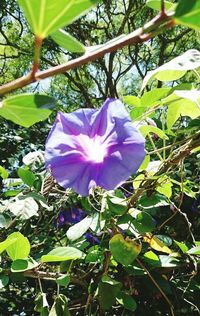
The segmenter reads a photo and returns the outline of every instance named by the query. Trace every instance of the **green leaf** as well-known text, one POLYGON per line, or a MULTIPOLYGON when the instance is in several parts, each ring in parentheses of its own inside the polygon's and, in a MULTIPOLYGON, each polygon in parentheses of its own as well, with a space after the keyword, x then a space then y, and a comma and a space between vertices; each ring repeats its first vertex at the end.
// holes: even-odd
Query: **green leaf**
POLYGON ((200 246, 195 246, 197 247, 194 247, 187 251, 188 254, 193 255, 200 255, 200 246))
POLYGON ((147 251, 149 252, 144 253, 143 258, 145 262, 149 265, 154 266, 152 267, 156 267, 160 266, 160 261, 158 256, 152 251, 147 251))
POLYGON ((17 236, 14 240, 14 238, 12 239, 8 239, 8 238, 4 241, 0 243, 0 254, 4 251, 17 240, 17 236))
POLYGON ((103 276, 102 279, 99 284, 98 289, 99 300, 102 308, 104 310, 109 310, 115 303, 117 294, 118 294, 122 286, 121 282, 119 282, 107 276, 103 276))
POLYGON ((79 259, 83 257, 83 252, 75 248, 71 247, 58 247, 49 252, 47 255, 43 255, 41 258, 41 261, 44 262, 55 262, 71 260, 79 259))
POLYGON ((193 0, 187 1, 183 0, 179 0, 179 1, 175 14, 175 21, 180 24, 182 24, 194 29, 199 30, 200 30, 200 21, 199 17, 200 13, 200 4, 199 0, 193 0))
POLYGON ((30 252, 30 244, 27 238, 23 236, 20 232, 15 232, 10 235, 9 235, 7 239, 10 240, 15 240, 11 245, 6 248, 7 253, 13 261, 18 259, 22 259, 27 258, 30 252))
POLYGON ((36 262, 33 258, 28 258, 26 259, 18 259, 13 261, 11 267, 11 271, 14 272, 21 272, 29 270, 36 268, 39 264, 40 263, 36 262))
POLYGON ((90 217, 88 216, 76 224, 72 226, 68 229, 66 234, 68 239, 73 241, 79 239, 89 228, 92 223, 93 219, 93 217, 90 217))
POLYGON ((110 247, 110 250, 115 260, 125 266, 129 265, 130 264, 136 259, 139 254, 141 250, 141 245, 132 240, 127 239, 125 240, 123 236, 121 234, 117 234, 113 237, 112 237, 109 243, 110 247))
POLYGON ((139 98, 135 96, 123 96, 123 101, 130 106, 139 107, 141 106, 140 98, 139 98))
POLYGON ((83 44, 82 44, 76 39, 68 33, 63 30, 59 29, 61 30, 56 31, 55 33, 51 34, 52 39, 60 46, 66 50, 70 52, 84 53, 86 49, 85 48, 83 44))
POLYGON ((157 135, 162 139, 163 139, 167 140, 168 138, 166 134, 160 129, 154 126, 148 125, 144 125, 139 128, 139 129, 142 135, 145 137, 150 133, 156 134, 157 135))
POLYGON ((169 205, 169 203, 166 198, 166 197, 160 194, 156 193, 152 195, 147 197, 146 195, 142 196, 140 200, 140 204, 145 208, 148 209, 156 207, 160 207, 169 205))
POLYGON ((133 209, 133 211, 132 213, 130 208, 129 212, 131 212, 131 214, 135 219, 131 221, 134 228, 138 233, 143 234, 147 232, 151 232, 155 227, 155 223, 152 217, 149 213, 142 211, 138 211, 140 210, 133 209))
POLYGON ((20 5, 24 12, 28 21, 32 28, 35 35, 41 38, 45 38, 46 36, 67 25, 68 25, 85 13, 95 5, 99 2, 96 0, 56 0, 58 1, 52 0, 18 0, 19 5, 20 5))
POLYGON ((167 125, 168 129, 171 129, 174 124, 178 119, 181 116, 188 116, 192 118, 193 119, 199 116, 200 116, 200 91, 194 90, 176 90, 178 91, 174 91, 171 95, 164 99, 162 101, 164 105, 168 105, 167 118, 167 125))
POLYGON ((56 283, 61 286, 67 287, 70 282, 70 277, 67 275, 64 275, 60 276, 60 277, 56 279, 56 283))
POLYGON ((29 170, 24 168, 19 168, 17 172, 19 177, 23 180, 23 182, 29 186, 30 187, 32 187, 36 179, 35 175, 29 170))
POLYGON ((49 311, 48 307, 49 307, 46 296, 46 293, 39 293, 36 298, 35 301, 35 305, 34 310, 38 312, 40 312, 40 316, 47 316, 49 315, 49 311))
POLYGON ((120 215, 124 213, 127 209, 127 203, 125 198, 120 198, 116 196, 107 196, 107 201, 109 212, 111 212, 117 215, 120 215))
POLYGON ((9 277, 7 275, 1 274, 0 275, 0 289, 4 288, 9 282, 9 277))
POLYGON ((133 297, 123 292, 122 292, 118 293, 118 294, 116 298, 118 303, 124 307, 126 309, 133 312, 137 309, 137 305, 135 299, 134 301, 133 297))
POLYGON ((6 169, 1 166, 0 167, 0 177, 3 179, 7 179, 9 175, 6 169))
POLYGON ((88 263, 98 263, 96 262, 100 263, 103 262, 103 258, 104 258, 102 251, 100 250, 98 246, 95 246, 91 247, 88 251, 88 253, 85 259, 85 262, 88 263))
POLYGON ((133 121, 139 118, 144 114, 147 109, 146 107, 137 107, 133 109, 130 113, 131 118, 133 121))
POLYGON ((55 100, 52 98, 45 95, 31 94, 18 94, 20 95, 13 96, 3 100, 0 104, 0 115, 6 119, 10 120, 15 123, 24 127, 29 127, 36 123, 44 120, 48 118, 52 111, 47 108, 55 106, 55 100))
POLYGON ((187 252, 188 251, 188 247, 185 243, 181 242, 179 242, 176 240, 174 240, 174 243, 180 248, 183 253, 187 252))
POLYGON ((161 102, 160 101, 160 100, 166 97, 169 93, 171 89, 172 88, 156 88, 154 89, 146 92, 142 95, 141 100, 141 106, 144 107, 151 107, 156 105, 161 102))
MULTIPOLYGON (((161 9, 161 0, 147 0, 146 5, 154 10, 156 10, 160 11, 161 9)), ((168 1, 164 1, 165 9, 168 10, 173 8, 174 6, 174 4, 168 1)))
POLYGON ((140 171, 145 170, 146 170, 147 166, 148 167, 150 160, 150 155, 146 155, 142 163, 139 168, 140 171))
POLYGON ((159 193, 164 195, 168 198, 170 198, 172 194, 172 187, 173 185, 169 178, 163 178, 159 179, 160 181, 159 186, 156 187, 156 191, 159 192, 159 193))
POLYGON ((54 303, 50 311, 49 316, 70 316, 70 314, 67 305, 68 307, 68 301, 66 297, 62 294, 59 294, 56 298, 54 303))
POLYGON ((192 49, 187 51, 183 54, 175 58, 154 70, 149 72, 145 77, 143 81, 142 87, 142 91, 143 90, 149 81, 151 79, 156 78, 157 80, 164 81, 171 81, 179 79, 184 76, 187 71, 197 69, 200 65, 200 53, 198 50, 192 49))

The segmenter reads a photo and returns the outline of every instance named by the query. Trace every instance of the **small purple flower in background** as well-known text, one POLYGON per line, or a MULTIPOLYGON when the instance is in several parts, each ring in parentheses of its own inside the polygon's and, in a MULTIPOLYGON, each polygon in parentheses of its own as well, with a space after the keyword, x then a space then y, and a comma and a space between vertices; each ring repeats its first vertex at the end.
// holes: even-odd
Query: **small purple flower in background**
POLYGON ((100 243, 100 242, 99 238, 90 233, 85 233, 87 234, 84 234, 85 239, 91 244, 89 245, 96 245, 100 243))
POLYGON ((119 100, 111 99, 107 99, 103 105, 99 110, 89 109, 81 109, 69 114, 59 112, 53 126, 47 139, 45 153, 46 167, 50 169, 52 174, 59 184, 65 188, 72 188, 78 193, 83 196, 88 195, 90 188, 99 186, 107 190, 113 190, 125 181, 132 173, 136 172, 143 160, 145 155, 145 151, 144 146, 145 140, 139 132, 133 125, 131 120, 124 106, 119 100))
POLYGON ((56 224, 58 225, 55 225, 59 228, 60 227, 67 224, 69 225, 71 224, 75 224, 81 221, 86 215, 86 213, 82 210, 78 208, 74 208, 70 210, 64 210, 59 213, 56 224))
POLYGON ((125 197, 128 198, 132 195, 134 194, 134 192, 133 181, 127 181, 129 182, 125 182, 121 187, 122 192, 123 192, 125 197))

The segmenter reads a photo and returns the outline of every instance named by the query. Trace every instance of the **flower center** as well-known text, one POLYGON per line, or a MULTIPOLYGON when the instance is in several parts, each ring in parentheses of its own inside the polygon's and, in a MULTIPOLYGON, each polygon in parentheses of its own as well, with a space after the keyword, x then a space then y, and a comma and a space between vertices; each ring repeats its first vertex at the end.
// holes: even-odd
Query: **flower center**
POLYGON ((93 138, 91 138, 86 135, 81 135, 81 142, 83 150, 83 153, 86 159, 94 162, 99 163, 103 162, 105 156, 107 152, 107 151, 104 144, 101 142, 100 137, 96 136, 93 138))

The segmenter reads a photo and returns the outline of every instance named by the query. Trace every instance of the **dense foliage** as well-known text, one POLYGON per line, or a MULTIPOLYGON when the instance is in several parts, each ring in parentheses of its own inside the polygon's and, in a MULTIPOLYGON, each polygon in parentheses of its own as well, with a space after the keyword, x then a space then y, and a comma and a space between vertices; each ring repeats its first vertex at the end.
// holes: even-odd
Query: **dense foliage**
POLYGON ((1 146, 0 179, 0 315, 39 315, 43 316, 82 315, 200 315, 199 297, 200 279, 198 272, 200 251, 200 191, 199 187, 200 169, 200 101, 199 78, 200 60, 199 41, 200 19, 200 2, 196 0, 185 1, 137 0, 100 1, 94 0, 16 0, 2 0, 1 4, 0 43, 0 97, 0 142, 1 146))

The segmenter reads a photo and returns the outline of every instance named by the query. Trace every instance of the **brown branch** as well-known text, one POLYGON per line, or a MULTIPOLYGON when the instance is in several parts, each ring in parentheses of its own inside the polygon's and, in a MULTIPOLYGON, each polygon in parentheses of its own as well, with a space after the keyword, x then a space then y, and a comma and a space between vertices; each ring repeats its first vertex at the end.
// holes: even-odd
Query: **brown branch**
MULTIPOLYGON (((23 274, 25 277, 36 278, 36 279, 51 280, 55 281, 58 278, 62 276, 64 276, 64 274, 60 273, 49 272, 41 271, 34 269, 36 270, 30 270, 23 272, 23 274)), ((80 285, 82 288, 87 289, 88 286, 86 282, 79 278, 73 277, 75 276, 70 276, 70 282, 76 284, 80 285)))
POLYGON ((172 15, 160 15, 160 14, 153 19, 144 26, 125 36, 120 37, 119 39, 115 39, 111 41, 97 49, 91 51, 78 58, 72 60, 68 62, 37 73, 35 74, 33 79, 32 73, 30 73, 26 76, 13 81, 4 85, 0 87, 0 96, 4 95, 18 89, 37 81, 63 73, 67 71, 81 66, 102 57, 108 53, 114 52, 128 45, 145 42, 159 33, 159 26, 161 32, 165 29, 170 28, 175 25, 172 15))

